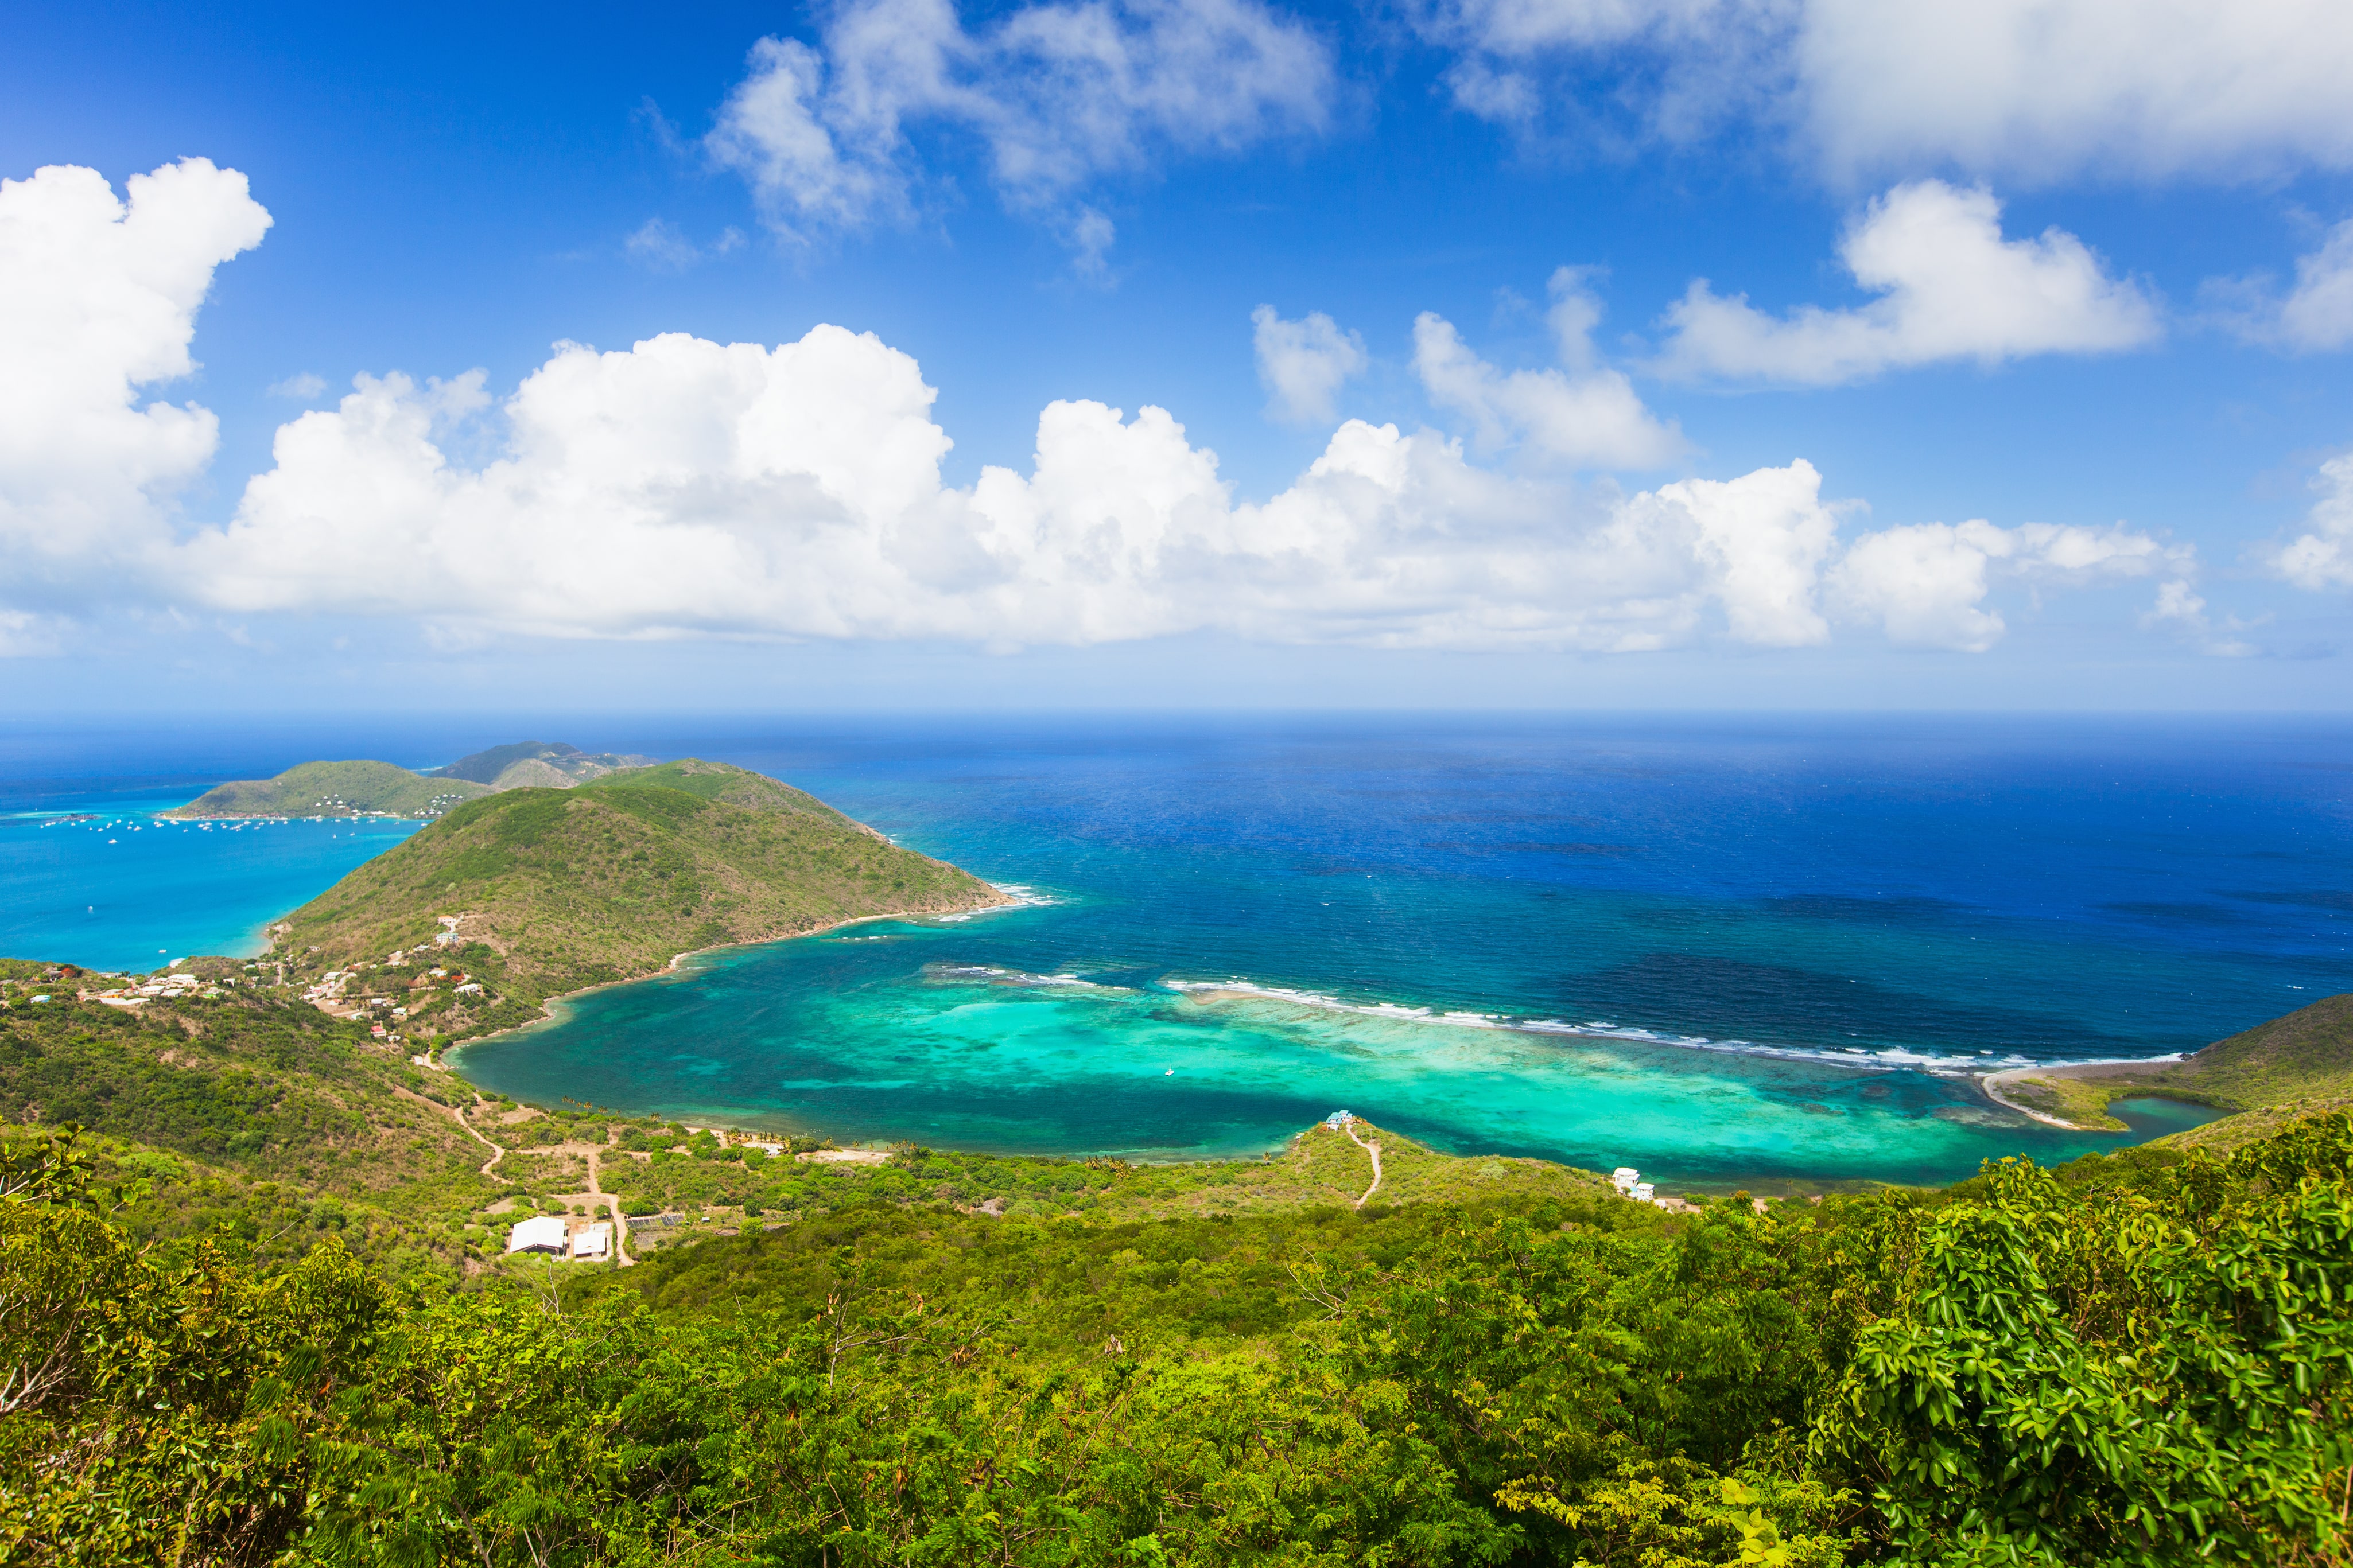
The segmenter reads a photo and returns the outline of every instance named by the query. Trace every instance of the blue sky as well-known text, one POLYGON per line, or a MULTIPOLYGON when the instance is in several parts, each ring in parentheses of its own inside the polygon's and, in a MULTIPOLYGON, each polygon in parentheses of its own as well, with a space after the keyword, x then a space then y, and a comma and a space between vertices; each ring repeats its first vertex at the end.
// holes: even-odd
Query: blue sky
POLYGON ((395 20, 268 7, 24 6, 0 26, 0 641, 36 708, 227 693, 256 705, 687 702, 720 708, 1083 704, 2344 708, 2353 560, 2353 24, 2337 6, 2030 0, 1892 11, 1841 0, 1475 0, 1363 9, 1219 0, 977 6, 869 0, 827 8, 412 10, 395 20))

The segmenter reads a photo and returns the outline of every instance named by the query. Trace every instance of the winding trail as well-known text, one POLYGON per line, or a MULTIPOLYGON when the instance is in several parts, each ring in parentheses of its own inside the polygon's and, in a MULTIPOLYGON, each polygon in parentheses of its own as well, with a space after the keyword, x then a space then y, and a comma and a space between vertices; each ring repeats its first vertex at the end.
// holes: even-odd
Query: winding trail
POLYGON ((615 1231, 615 1255, 618 1268, 633 1267, 634 1261, 628 1251, 628 1227, 617 1196, 604 1193, 600 1186, 598 1145, 579 1145, 585 1151, 588 1182, 588 1194, 598 1201, 596 1206, 609 1206, 615 1231))
MULTIPOLYGON (((488 1138, 468 1121, 462 1110, 435 1101, 396 1084, 394 1090, 399 1096, 411 1100, 434 1110, 446 1111, 459 1126, 476 1141, 493 1152, 491 1159, 480 1166, 480 1174, 490 1176, 507 1152, 506 1149, 488 1138)), ((476 1104, 484 1103, 478 1099, 476 1104)))
POLYGON ((1356 1136, 1353 1122, 1343 1123, 1343 1130, 1348 1138, 1369 1154, 1373 1170, 1373 1182, 1355 1202, 1353 1207, 1360 1209, 1377 1188, 1382 1179, 1382 1169, 1379 1145, 1377 1141, 1368 1143, 1356 1136))

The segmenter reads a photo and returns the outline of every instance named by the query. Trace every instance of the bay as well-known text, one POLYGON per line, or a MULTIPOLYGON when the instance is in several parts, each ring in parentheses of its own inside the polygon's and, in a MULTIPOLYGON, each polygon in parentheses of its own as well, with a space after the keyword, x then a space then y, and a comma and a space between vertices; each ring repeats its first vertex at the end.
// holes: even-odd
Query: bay
POLYGON ((1538 1154, 1694 1184, 1952 1179, 1999 1152, 2056 1159, 2169 1130, 2202 1113, 2153 1102, 2127 1110, 2130 1135, 2062 1133, 1987 1103, 1969 1074, 2021 1062, 2158 1056, 2194 1047, 2353 984, 2346 923, 2353 915, 2353 736, 2343 724, 2277 721, 1398 717, 421 721, 331 736, 293 725, 16 735, 0 764, 0 948, 117 968, 188 951, 250 951, 262 927, 414 826, 302 823, 240 831, 153 827, 150 814, 227 776, 262 776, 312 755, 377 755, 418 765, 528 733, 594 747, 725 759, 791 780, 909 844, 1026 892, 1023 909, 962 921, 888 922, 688 959, 676 974, 562 1003, 557 1020, 462 1051, 462 1071, 502 1092, 838 1136, 1031 1152, 1250 1155, 1343 1106, 1446 1149, 1538 1154))
POLYGON ((843 1137, 1149 1158, 1253 1153, 1343 1107, 1456 1152, 1487 1150, 1642 1169, 1682 1183, 1955 1179, 2001 1152, 2054 1160, 2170 1130, 2205 1113, 2152 1105, 2126 1136, 2062 1132, 1989 1104, 1968 1075, 2003 1066, 2179 1053, 2353 984, 2346 938, 2348 735, 2324 725, 2000 721, 1513 721, 1420 719, 1008 726, 945 721, 775 738, 715 736, 695 749, 793 779, 896 837, 1028 893, 1031 907, 963 921, 906 922, 696 957, 674 977, 571 1000, 554 1023, 465 1050, 463 1071, 500 1091, 843 1137))

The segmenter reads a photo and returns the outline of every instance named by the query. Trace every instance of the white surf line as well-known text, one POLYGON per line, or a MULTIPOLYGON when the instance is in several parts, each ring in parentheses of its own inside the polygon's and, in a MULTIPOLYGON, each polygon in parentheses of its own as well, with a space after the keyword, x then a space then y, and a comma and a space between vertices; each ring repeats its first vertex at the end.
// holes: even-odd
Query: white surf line
POLYGON ((1373 1170, 1373 1182, 1355 1202, 1354 1208, 1360 1209, 1380 1184, 1382 1174, 1380 1152, 1377 1142, 1367 1143, 1356 1137, 1352 1122, 1343 1124, 1343 1130, 1350 1140, 1367 1152, 1370 1157, 1373 1170))

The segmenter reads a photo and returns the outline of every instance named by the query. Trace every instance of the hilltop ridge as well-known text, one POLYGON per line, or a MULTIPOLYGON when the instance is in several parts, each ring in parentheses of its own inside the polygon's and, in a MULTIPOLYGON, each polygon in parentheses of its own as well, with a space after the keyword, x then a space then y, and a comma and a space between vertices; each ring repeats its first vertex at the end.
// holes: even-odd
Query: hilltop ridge
POLYGON ((659 759, 639 754, 588 753, 567 743, 527 741, 490 748, 426 773, 427 777, 462 780, 487 785, 495 790, 521 787, 568 787, 623 770, 653 765, 659 759))

